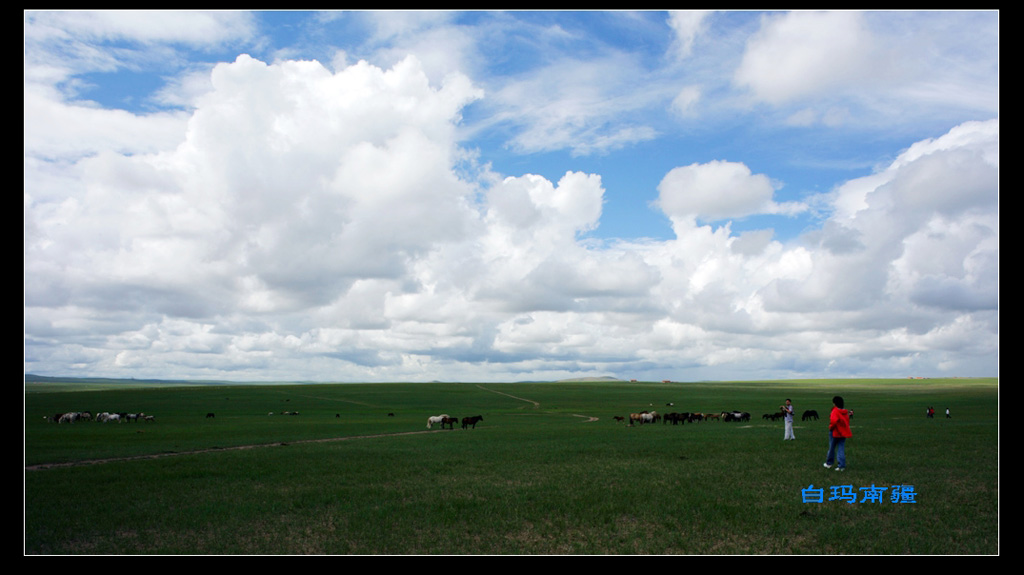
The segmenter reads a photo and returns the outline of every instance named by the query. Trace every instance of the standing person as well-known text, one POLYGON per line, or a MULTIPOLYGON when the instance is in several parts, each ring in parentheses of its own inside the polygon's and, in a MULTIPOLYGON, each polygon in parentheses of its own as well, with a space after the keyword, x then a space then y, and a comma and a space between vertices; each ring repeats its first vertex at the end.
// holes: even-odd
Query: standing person
POLYGON ((844 406, 844 399, 840 396, 834 396, 833 401, 834 406, 831 412, 829 427, 829 449, 824 467, 831 468, 835 462, 837 471, 844 471, 846 466, 845 447, 846 438, 852 437, 848 410, 844 406))
POLYGON ((793 425, 794 409, 792 405, 791 400, 787 398, 785 401, 785 405, 780 407, 784 414, 785 429, 784 436, 784 440, 795 440, 795 436, 793 432, 793 425))
POLYGON ((950 409, 947 407, 945 411, 946 417, 947 418, 951 418, 950 409))

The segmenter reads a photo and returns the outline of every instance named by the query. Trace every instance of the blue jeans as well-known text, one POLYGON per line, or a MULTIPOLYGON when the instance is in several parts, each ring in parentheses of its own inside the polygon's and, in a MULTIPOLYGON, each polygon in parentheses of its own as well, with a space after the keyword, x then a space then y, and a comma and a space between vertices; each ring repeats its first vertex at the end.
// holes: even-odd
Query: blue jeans
POLYGON ((846 438, 841 437, 837 438, 832 436, 831 432, 829 432, 829 446, 826 463, 831 466, 835 462, 839 468, 846 468, 845 443, 846 438))

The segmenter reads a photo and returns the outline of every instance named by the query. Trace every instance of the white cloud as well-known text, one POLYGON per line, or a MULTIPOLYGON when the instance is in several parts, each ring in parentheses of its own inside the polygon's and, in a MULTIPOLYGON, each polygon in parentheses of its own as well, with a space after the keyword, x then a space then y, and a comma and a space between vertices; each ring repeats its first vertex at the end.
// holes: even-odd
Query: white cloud
POLYGON ((124 153, 154 152, 174 147, 183 138, 187 116, 179 113, 161 113, 139 116, 120 110, 109 110, 90 106, 67 103, 50 89, 38 84, 26 84, 25 93, 24 120, 33 128, 25 132, 24 146, 26 151, 34 156, 47 159, 85 156, 111 150, 124 153))
POLYGON ((99 72, 108 73, 126 70, 152 69, 156 70, 173 69, 185 59, 180 52, 190 49, 209 50, 250 40, 255 32, 255 23, 251 13, 226 11, 201 12, 183 11, 112 10, 108 11, 29 11, 25 13, 26 80, 59 87, 73 98, 88 83, 81 79, 81 74, 99 72))
POLYGON ((494 109, 497 123, 511 123, 517 130, 509 144, 524 154, 566 149, 579 156, 604 153, 653 139, 658 131, 641 120, 637 113, 650 104, 661 99, 666 88, 650 84, 643 78, 643 67, 631 54, 613 53, 585 61, 569 58, 560 59, 522 76, 504 82, 498 89, 490 91, 487 107, 494 109))
POLYGON ((693 115, 695 107, 701 98, 701 91, 699 87, 695 86, 687 86, 681 90, 672 101, 671 108, 676 114, 683 116, 693 115))
POLYGON ((830 12, 795 12, 765 17, 761 31, 750 39, 742 61, 735 72, 735 81, 741 86, 749 87, 758 97, 775 104, 802 98, 835 88, 847 89, 869 79, 885 64, 878 47, 866 25, 862 13, 851 11, 830 12))
POLYGON ((829 127, 843 124, 880 126, 918 121, 958 111, 968 117, 995 116, 998 109, 998 61, 996 57, 999 20, 990 12, 919 12, 799 11, 763 15, 760 29, 748 38, 739 65, 735 68, 732 80, 737 87, 748 91, 754 100, 785 109, 791 105, 789 122, 805 126, 817 121, 829 127))
POLYGON ((31 24, 28 28, 31 37, 40 39, 50 37, 65 39, 78 38, 85 40, 127 40, 144 43, 182 43, 200 46, 214 45, 252 35, 254 23, 249 12, 215 11, 210 12, 161 10, 156 12, 141 10, 111 10, 106 11, 35 11, 26 13, 26 21, 31 24))
POLYGON ((670 11, 668 19, 668 23, 676 36, 673 48, 675 57, 683 59, 689 56, 697 39, 706 28, 706 22, 709 12, 705 11, 670 11))
POLYGON ((705 164, 694 164, 673 169, 664 177, 658 187, 659 195, 657 202, 660 209, 673 220, 691 218, 707 221, 717 221, 759 214, 795 212, 801 210, 802 206, 778 204, 772 200, 776 186, 767 175, 753 173, 742 163, 723 161, 713 161, 705 164))

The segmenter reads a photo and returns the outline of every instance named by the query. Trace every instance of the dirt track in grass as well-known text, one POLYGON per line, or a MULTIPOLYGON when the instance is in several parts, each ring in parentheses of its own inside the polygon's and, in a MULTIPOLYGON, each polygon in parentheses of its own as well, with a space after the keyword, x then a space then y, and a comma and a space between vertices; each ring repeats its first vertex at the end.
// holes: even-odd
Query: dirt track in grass
POLYGON ((239 450, 274 447, 312 443, 321 443, 396 436, 432 433, 450 432, 453 430, 427 430, 417 431, 327 438, 235 446, 229 447, 216 447, 189 451, 171 452, 124 457, 87 460, 61 463, 49 463, 26 466, 26 471, 38 470, 63 467, 70 467, 124 461, 155 459, 167 457, 239 450))

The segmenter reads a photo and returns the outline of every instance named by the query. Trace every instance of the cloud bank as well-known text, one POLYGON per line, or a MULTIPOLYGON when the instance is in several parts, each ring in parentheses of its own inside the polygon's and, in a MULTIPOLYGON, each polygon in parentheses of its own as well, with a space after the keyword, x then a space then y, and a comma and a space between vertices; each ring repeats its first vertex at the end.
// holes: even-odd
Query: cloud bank
MULTIPOLYGON (((517 380, 612 374, 627 379, 945 375, 994 375, 998 348, 999 120, 967 121, 915 144, 869 175, 845 181, 809 201, 779 201, 772 173, 756 173, 738 157, 682 164, 662 174, 655 206, 673 226, 669 240, 596 240, 587 234, 600 226, 608 198, 601 174, 567 170, 556 181, 533 173, 498 175, 461 137, 466 108, 491 96, 468 75, 454 71, 435 79, 422 61, 409 54, 386 68, 361 60, 331 68, 315 60, 282 59, 269 63, 245 54, 208 70, 209 86, 188 110, 144 114, 87 105, 26 80, 25 200, 25 371, 43 374, 335 381, 517 380), (783 243, 768 230, 733 232, 731 221, 757 215, 802 213, 812 209, 822 214, 821 225, 783 243)), ((795 34, 816 29, 812 14, 766 23, 736 72, 736 80, 773 104, 838 82, 827 73, 816 74, 819 85, 798 86, 765 76, 763 58, 807 71, 821 65, 775 54, 795 34)), ((700 46, 701 19, 673 20, 682 31, 675 58, 686 58, 700 46)), ((840 12, 827 17, 848 29, 850 42, 869 42, 857 19, 840 12)), ((557 109, 522 135, 521 143, 562 123, 557 109)))

